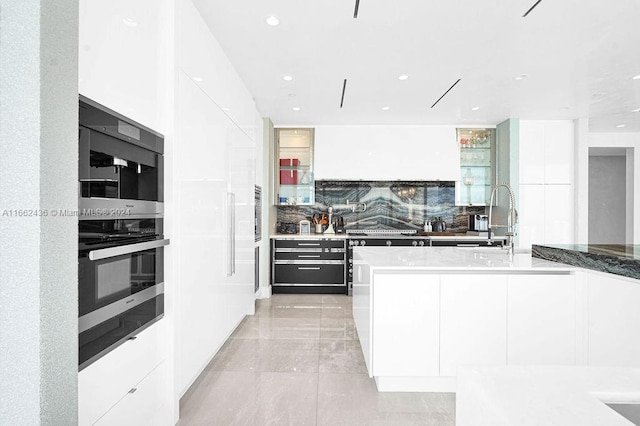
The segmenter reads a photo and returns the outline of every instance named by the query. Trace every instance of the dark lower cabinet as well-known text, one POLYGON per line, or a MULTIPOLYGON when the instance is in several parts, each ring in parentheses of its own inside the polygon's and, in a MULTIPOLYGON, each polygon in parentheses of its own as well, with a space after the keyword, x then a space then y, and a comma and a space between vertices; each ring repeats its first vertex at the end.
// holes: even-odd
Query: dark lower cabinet
POLYGON ((346 247, 344 239, 280 239, 274 238, 272 242, 272 256, 271 281, 273 293, 305 293, 328 294, 347 294, 346 275, 346 247))

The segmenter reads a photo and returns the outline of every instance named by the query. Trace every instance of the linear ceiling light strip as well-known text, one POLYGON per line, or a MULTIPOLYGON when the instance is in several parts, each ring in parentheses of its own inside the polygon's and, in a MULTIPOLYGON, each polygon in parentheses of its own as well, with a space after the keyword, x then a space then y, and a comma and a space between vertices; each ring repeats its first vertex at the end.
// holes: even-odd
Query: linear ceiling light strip
POLYGON ((527 16, 534 8, 538 6, 538 4, 543 0, 537 0, 530 9, 529 8, 523 16, 523 18, 527 16))
POLYGON ((340 104, 340 108, 344 107, 343 106, 344 98, 346 89, 347 79, 344 79, 343 83, 341 99, 340 104))
POLYGON ((434 108, 436 104, 448 94, 461 80, 460 77, 455 83, 445 91, 443 95, 441 95, 431 107, 432 108, 434 108))
POLYGON ((354 13, 353 18, 356 19, 358 18, 359 4, 360 1, 358 0, 356 0, 355 3, 354 13))

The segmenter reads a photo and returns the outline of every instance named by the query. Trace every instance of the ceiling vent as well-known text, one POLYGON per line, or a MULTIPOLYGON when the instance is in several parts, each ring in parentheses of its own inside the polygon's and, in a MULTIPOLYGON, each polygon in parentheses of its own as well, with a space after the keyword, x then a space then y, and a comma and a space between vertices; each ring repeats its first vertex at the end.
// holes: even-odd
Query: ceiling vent
POLYGON ((538 4, 543 0, 537 0, 525 13, 522 17, 524 18, 528 16, 533 9, 538 6, 538 4))
POLYGON ((343 106, 344 99, 345 95, 347 80, 348 79, 344 79, 343 82, 341 98, 340 104, 340 108, 344 107, 343 106))
POLYGON ((448 88, 433 104, 430 108, 434 108, 438 102, 444 98, 461 80, 460 78, 448 88))

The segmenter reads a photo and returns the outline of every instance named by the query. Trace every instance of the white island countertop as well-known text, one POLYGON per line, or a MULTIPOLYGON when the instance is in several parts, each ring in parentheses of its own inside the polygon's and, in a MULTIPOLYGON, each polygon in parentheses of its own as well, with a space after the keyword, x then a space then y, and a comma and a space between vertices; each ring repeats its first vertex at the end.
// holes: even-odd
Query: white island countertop
POLYGON ((640 403, 640 369, 574 366, 529 366, 489 367, 461 366, 458 372, 458 384, 456 406, 456 423, 462 426, 470 425, 477 426, 489 425, 493 426, 512 425, 596 426, 633 425, 604 403, 640 403))
POLYGON ((511 257, 505 249, 488 247, 471 247, 467 248, 455 247, 354 247, 354 262, 364 262, 377 272, 394 272, 408 270, 430 272, 457 272, 474 271, 497 272, 530 272, 534 273, 555 272, 569 272, 576 271, 575 267, 531 257, 530 252, 517 252, 511 257))

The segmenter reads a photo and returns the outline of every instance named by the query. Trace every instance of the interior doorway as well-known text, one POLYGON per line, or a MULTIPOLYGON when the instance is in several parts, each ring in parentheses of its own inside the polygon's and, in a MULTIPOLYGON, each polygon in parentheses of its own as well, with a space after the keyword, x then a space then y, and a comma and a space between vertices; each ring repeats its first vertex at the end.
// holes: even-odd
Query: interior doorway
POLYGON ((628 153, 626 148, 589 148, 589 173, 588 240, 589 244, 624 244, 630 241, 627 223, 627 217, 629 213, 629 208, 633 206, 633 197, 629 201, 628 192, 628 185, 632 185, 628 180, 634 170, 628 171, 629 166, 627 158, 628 153))

